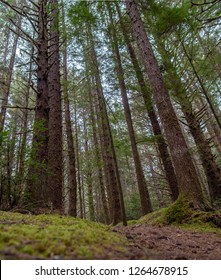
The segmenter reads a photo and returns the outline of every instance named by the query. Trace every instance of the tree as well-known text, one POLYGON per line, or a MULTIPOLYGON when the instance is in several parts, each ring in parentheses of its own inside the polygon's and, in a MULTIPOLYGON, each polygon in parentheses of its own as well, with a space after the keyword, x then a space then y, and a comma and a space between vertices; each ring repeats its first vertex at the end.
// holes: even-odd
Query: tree
POLYGON ((46 206, 48 203, 48 172, 47 168, 48 164, 48 126, 49 116, 48 93, 48 21, 47 0, 40 0, 34 6, 37 10, 37 36, 38 38, 36 43, 37 53, 36 61, 37 65, 36 75, 37 77, 37 92, 33 138, 29 176, 27 191, 29 195, 28 202, 32 204, 31 206, 46 206))
POLYGON ((124 71, 122 65, 117 38, 115 27, 114 25, 112 12, 110 4, 107 1, 107 6, 109 14, 110 20, 110 32, 112 36, 112 46, 115 60, 117 76, 122 99, 123 106, 129 134, 131 145, 134 161, 138 186, 140 197, 142 212, 144 214, 152 211, 152 208, 148 190, 143 171, 139 154, 137 147, 132 119, 128 99, 125 81, 124 78, 124 71))
POLYGON ((109 224, 126 223, 126 214, 131 218, 137 218, 141 215, 169 204, 173 201, 185 200, 193 208, 203 210, 211 209, 206 200, 211 195, 213 206, 218 208, 221 194, 220 119, 220 55, 219 28, 220 24, 219 1, 169 1, 150 1, 125 0, 127 14, 124 3, 105 1, 77 1, 71 2, 55 0, 22 1, 12 0, 0 0, 0 81, 1 85, 0 112, 0 208, 5 210, 16 209, 38 213, 47 213, 53 211, 109 224))
POLYGON ((88 79, 89 94, 90 114, 91 119, 92 123, 93 135, 93 139, 95 151, 95 155, 97 167, 98 169, 98 178, 101 196, 102 203, 104 214, 104 220, 106 224, 109 224, 110 222, 110 218, 106 195, 105 188, 103 172, 102 167, 103 163, 101 157, 101 152, 99 147, 98 136, 98 129, 96 125, 95 113, 94 102, 96 100, 91 87, 90 82, 88 79))
MULTIPOLYGON (((216 115, 215 109, 211 102, 209 95, 204 84, 197 71, 193 61, 194 59, 193 54, 194 48, 194 44, 190 44, 193 46, 190 49, 192 53, 192 58, 188 53, 187 49, 185 46, 185 42, 187 38, 183 36, 182 31, 185 32, 188 26, 188 34, 195 33, 194 23, 189 23, 186 4, 179 7, 170 8, 166 6, 165 9, 170 12, 170 19, 168 19, 168 15, 164 15, 158 4, 153 1, 149 4, 153 14, 158 16, 158 21, 154 24, 160 26, 167 20, 167 30, 163 25, 164 33, 153 26, 151 29, 156 43, 159 54, 161 55, 163 67, 167 78, 170 89, 172 89, 174 99, 178 102, 185 117, 189 129, 195 141, 208 183, 212 200, 218 199, 220 195, 221 185, 220 169, 211 150, 209 140, 206 139, 201 123, 202 123, 202 117, 205 112, 205 107, 201 107, 198 111, 195 110, 193 101, 197 100, 199 94, 197 88, 197 94, 195 99, 192 92, 187 90, 175 67, 172 62, 175 58, 170 55, 172 51, 168 52, 166 49, 167 38, 168 34, 173 35, 178 42, 180 42, 181 51, 183 51, 183 60, 184 62, 186 57, 196 77, 196 82, 198 82, 205 96, 218 124, 219 120, 216 115), (183 31, 182 29, 182 24, 186 24, 186 28, 183 31)), ((149 24, 151 20, 148 18, 149 24)))
POLYGON ((100 130, 103 155, 103 159, 105 167, 107 173, 108 185, 110 196, 110 204, 111 208, 110 210, 112 223, 116 224, 122 220, 126 224, 124 209, 123 199, 121 185, 114 146, 108 117, 105 102, 99 70, 96 53, 92 36, 90 33, 91 53, 92 60, 93 66, 93 70, 95 74, 95 81, 97 98, 98 106, 98 119, 101 126, 100 130))
MULTIPOLYGON (((15 32, 14 39, 11 56, 9 64, 6 75, 5 81, 3 81, 4 79, 5 78, 1 77, 1 82, 3 91, 3 95, 1 108, 0 115, 0 133, 3 131, 5 122, 6 110, 7 108, 10 91, 11 84, 15 61, 17 46, 19 38, 19 34, 21 26, 22 20, 22 16, 20 15, 18 15, 18 19, 16 25, 17 26, 15 32)), ((4 55, 6 58, 7 54, 7 45, 9 44, 6 44, 5 55, 4 55)))
POLYGON ((152 126, 153 132, 156 137, 157 144, 160 156, 162 160, 165 172, 171 191, 171 196, 172 200, 176 200, 178 196, 179 191, 178 190, 177 181, 173 166, 168 152, 167 145, 163 136, 162 133, 153 104, 151 94, 148 88, 146 83, 140 66, 130 39, 128 35, 128 31, 122 18, 120 10, 118 4, 116 6, 120 20, 120 23, 125 41, 134 69, 143 97, 146 107, 149 118, 152 126))
POLYGON ((154 98, 164 129, 169 148, 170 148, 171 156, 174 165, 181 197, 183 197, 192 203, 193 206, 204 210, 207 206, 200 186, 200 182, 198 178, 184 138, 175 113, 166 87, 164 83, 162 75, 148 38, 142 21, 135 1, 131 0, 125 1, 125 2, 129 16, 130 17, 133 30, 145 67, 145 69, 148 75, 154 98))
POLYGON ((170 55, 166 51, 162 41, 156 40, 159 48, 158 49, 162 56, 165 69, 167 69, 168 74, 171 86, 174 90, 174 97, 178 100, 186 120, 191 133, 193 137, 197 147, 207 179, 212 200, 213 201, 220 198, 221 192, 221 177, 220 169, 216 163, 215 158, 211 151, 208 140, 206 139, 201 127, 201 117, 204 112, 204 108, 200 108, 200 110, 195 113, 191 102, 186 92, 181 80, 177 74, 176 71, 171 62, 170 55))
MULTIPOLYGON (((76 159, 75 152, 73 135, 71 122, 70 105, 68 93, 68 78, 67 51, 67 38, 65 38, 65 40, 63 54, 63 93, 64 99, 65 115, 66 133, 67 137, 68 155, 68 181, 69 201, 69 205, 68 214, 73 216, 76 217, 77 215, 77 189, 76 166, 76 162, 75 164, 76 159)), ((67 34, 66 29, 65 18, 64 5, 62 2, 62 18, 63 36, 66 37, 67 34)))
POLYGON ((60 73, 60 69, 59 46, 60 43, 59 38, 59 9, 57 0, 49 0, 50 8, 50 15, 49 50, 49 66, 48 81, 49 103, 49 122, 48 131, 49 135, 48 142, 48 190, 50 195, 49 198, 53 208, 61 211, 63 206, 62 203, 62 136, 62 125, 61 102, 61 94, 60 73))

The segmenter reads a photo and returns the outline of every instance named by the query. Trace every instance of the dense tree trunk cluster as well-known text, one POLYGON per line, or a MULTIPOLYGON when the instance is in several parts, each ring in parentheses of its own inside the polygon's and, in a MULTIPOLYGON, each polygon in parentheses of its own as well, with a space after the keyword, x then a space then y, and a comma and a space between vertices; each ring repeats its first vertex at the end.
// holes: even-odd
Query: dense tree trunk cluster
POLYGON ((192 1, 190 5, 181 2, 126 0, 118 2, 104 1, 74 1, 70 3, 64 0, 8 1, 0 0, 0 32, 3 39, 0 43, 0 89, 1 97, 0 120, 0 208, 5 210, 25 208, 36 213, 57 212, 108 224, 127 223, 127 219, 135 219, 182 198, 193 208, 203 211, 221 206, 221 161, 220 76, 221 70, 219 33, 220 23, 218 0, 203 4, 192 1))

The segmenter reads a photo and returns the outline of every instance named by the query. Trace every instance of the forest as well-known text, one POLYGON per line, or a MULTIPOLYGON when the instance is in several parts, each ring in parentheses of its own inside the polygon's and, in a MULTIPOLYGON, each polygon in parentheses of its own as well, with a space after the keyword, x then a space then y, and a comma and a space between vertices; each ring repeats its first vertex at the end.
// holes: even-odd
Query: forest
POLYGON ((221 21, 221 0, 111 0, 0 0, 0 209, 0 258, 5 259, 221 259, 221 48, 220 31, 221 21))

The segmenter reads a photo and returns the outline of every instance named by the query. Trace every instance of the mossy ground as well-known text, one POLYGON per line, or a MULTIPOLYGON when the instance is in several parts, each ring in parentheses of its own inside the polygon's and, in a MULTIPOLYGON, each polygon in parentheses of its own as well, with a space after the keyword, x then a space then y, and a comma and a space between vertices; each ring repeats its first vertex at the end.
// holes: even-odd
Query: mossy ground
MULTIPOLYGON (((195 238, 193 232, 201 232, 202 241, 199 248, 203 247, 204 242, 207 238, 208 233, 215 233, 215 236, 210 235, 210 238, 214 238, 214 242, 218 242, 216 238, 221 236, 221 214, 219 211, 205 212, 194 210, 186 200, 178 199, 175 203, 166 208, 154 212, 142 217, 138 220, 128 221, 128 227, 118 226, 114 228, 114 233, 112 227, 89 221, 76 218, 52 214, 38 215, 31 215, 0 211, 0 258, 3 259, 147 259, 152 257, 145 252, 137 252, 139 246, 149 248, 158 235, 157 247, 164 241, 161 237, 174 236, 176 245, 177 231, 177 227, 181 228, 179 234, 183 236, 183 249, 188 248, 185 235, 189 234, 189 239, 195 238), (190 232, 187 234, 186 229, 190 232)), ((162 244, 162 258, 167 257, 163 249, 165 245, 172 246, 171 244, 162 244)), ((220 251, 215 255, 209 257, 219 257, 220 251)), ((155 254, 158 250, 156 246, 153 250, 155 254)), ((192 257, 188 255, 187 258, 192 257)))
POLYGON ((136 223, 143 223, 147 224, 163 226, 172 225, 189 230, 193 231, 202 232, 213 232, 221 235, 221 212, 219 211, 203 212, 192 209, 188 202, 182 199, 178 199, 177 201, 168 207, 155 211, 140 218, 136 223))
POLYGON ((126 238, 110 231, 110 228, 101 224, 87 221, 76 218, 57 215, 29 215, 7 212, 0 212, 0 258, 3 259, 84 259, 112 259, 115 255, 123 253, 126 249, 126 238))

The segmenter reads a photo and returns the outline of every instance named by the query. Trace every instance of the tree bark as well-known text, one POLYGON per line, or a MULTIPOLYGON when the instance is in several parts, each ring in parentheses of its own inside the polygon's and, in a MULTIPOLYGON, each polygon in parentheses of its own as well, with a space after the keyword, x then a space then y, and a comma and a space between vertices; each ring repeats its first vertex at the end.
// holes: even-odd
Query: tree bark
MULTIPOLYGON (((63 59, 63 94, 64 98, 65 118, 65 122, 67 139, 68 153, 68 193, 69 203, 68 214, 75 217, 77 216, 77 187, 76 170, 74 141, 73 136, 71 122, 70 106, 69 102, 68 91, 68 84, 67 65, 67 43, 66 40, 64 44, 63 59)), ((62 3, 62 19, 63 31, 65 37, 66 35, 66 27, 64 17, 64 8, 62 3)))
MULTIPOLYGON (((19 38, 19 29, 21 26, 22 20, 22 16, 19 15, 19 17, 17 23, 16 33, 14 37, 14 39, 11 56, 8 69, 6 76, 6 78, 5 82, 3 77, 1 77, 1 82, 3 89, 3 95, 1 108, 0 115, 0 133, 3 131, 5 122, 6 111, 8 103, 8 100, 10 92, 12 78, 15 60, 17 47, 18 42, 19 38)), ((1 141, 0 144, 1 146, 1 141)))
POLYGON ((180 78, 179 78, 169 56, 166 51, 163 43, 160 39, 156 38, 156 42, 158 46, 158 49, 161 55, 164 66, 168 73, 168 76, 171 82, 171 87, 174 91, 174 96, 179 102, 182 111, 186 119, 188 126, 196 144, 197 148, 207 180, 212 201, 214 201, 221 196, 221 171, 217 164, 210 148, 209 143, 206 138, 201 128, 201 119, 202 111, 195 113, 192 105, 185 91, 185 89, 180 78))
MULTIPOLYGON (((110 223, 109 210, 108 208, 106 195, 104 181, 102 167, 103 163, 101 157, 101 153, 99 148, 98 137, 98 133, 96 125, 95 115, 95 111, 94 107, 96 107, 96 100, 94 95, 97 93, 93 92, 92 87, 88 78, 87 80, 89 91, 89 97, 90 115, 92 123, 93 137, 93 139, 95 151, 96 164, 98 169, 98 177, 101 200, 103 208, 104 214, 104 218, 105 224, 109 224, 110 223)), ((86 62, 86 71, 88 77, 89 75, 89 70, 86 62)), ((85 55, 85 59, 87 60, 87 58, 85 55)))
POLYGON ((13 166, 15 163, 15 155, 16 135, 18 127, 18 110, 16 109, 14 116, 14 121, 11 122, 10 127, 10 132, 11 132, 7 142, 6 155, 6 182, 7 206, 7 210, 12 209, 16 202, 16 196, 15 187, 13 183, 13 173, 12 175, 13 170, 13 166))
POLYGON ((109 121, 106 108, 105 100, 101 83, 99 69, 98 65, 96 52, 94 46, 93 37, 91 32, 89 29, 89 35, 91 46, 91 56, 93 65, 92 67, 95 72, 95 77, 97 93, 99 114, 99 118, 100 122, 102 135, 101 135, 104 154, 104 164, 106 165, 106 169, 108 173, 107 175, 111 193, 111 218, 114 225, 121 221, 126 225, 126 219, 123 198, 120 180, 119 177, 119 172, 113 142, 109 121))
MULTIPOLYGON (((85 150, 85 156, 87 164, 86 165, 86 171, 87 193, 88 201, 89 217, 91 221, 95 221, 95 212, 94 207, 93 188, 93 180, 92 173, 91 158, 90 156, 91 152, 89 149, 88 138, 88 134, 85 117, 84 118, 83 116, 84 134, 85 144, 84 142, 85 150)), ((85 114, 83 115, 85 116, 85 114)))
MULTIPOLYGON (((22 193, 25 189, 25 159, 26 151, 27 139, 28 121, 28 117, 29 115, 28 110, 25 109, 23 115, 23 125, 21 131, 22 132, 21 139, 20 148, 18 154, 18 163, 17 176, 16 174, 18 193, 18 199, 17 203, 19 203, 19 200, 22 199, 22 193)), ((31 54, 29 70, 29 74, 26 87, 24 107, 28 109, 31 90, 32 69, 33 67, 32 61, 32 57, 34 54, 34 47, 32 47, 31 50, 31 54)))
POLYGON ((145 67, 145 69, 148 75, 151 87, 152 87, 153 95, 165 133, 166 138, 167 140, 176 174, 180 195, 189 201, 195 207, 204 210, 207 206, 206 202, 201 189, 200 182, 190 155, 177 118, 172 105, 170 98, 157 62, 147 35, 136 4, 134 0, 126 0, 125 2, 129 16, 130 17, 134 33, 145 67))
POLYGON ((140 158, 139 153, 137 147, 132 119, 131 113, 128 100, 126 87, 124 77, 124 72, 121 60, 118 43, 115 29, 113 19, 110 3, 106 2, 107 5, 111 24, 110 29, 113 41, 112 46, 113 51, 115 60, 116 69, 122 101, 124 109, 124 114, 126 119, 132 151, 135 167, 137 180, 141 203, 142 213, 144 215, 152 211, 152 207, 148 190, 142 167, 140 158))
POLYGON ((33 137, 31 156, 31 163, 29 169, 28 182, 26 191, 31 196, 27 201, 27 203, 31 202, 31 207, 43 207, 47 205, 48 201, 47 172, 48 158, 48 122, 49 118, 48 95, 48 35, 47 24, 48 20, 47 7, 47 0, 39 0, 38 5, 38 36, 37 69, 37 92, 33 137))
POLYGON ((144 100, 153 131, 153 132, 156 137, 157 146, 159 151, 159 154, 162 160, 165 173, 171 192, 170 192, 172 200, 174 201, 178 198, 179 193, 176 176, 174 170, 170 156, 168 150, 167 145, 163 136, 154 108, 150 91, 147 86, 141 69, 133 47, 129 38, 128 33, 122 18, 120 10, 118 5, 116 4, 117 9, 121 27, 127 47, 135 72, 144 100))
POLYGON ((76 162, 77 180, 77 187, 79 206, 79 214, 80 218, 83 218, 83 206, 82 191, 81 178, 80 161, 80 156, 79 139, 78 127, 77 118, 77 96, 75 92, 74 101, 74 121, 75 125, 74 126, 75 138, 76 156, 76 162))
POLYGON ((57 0, 49 0, 50 8, 50 24, 49 51, 49 72, 48 79, 49 101, 49 130, 48 153, 48 183, 49 199, 52 205, 53 209, 58 209, 56 210, 62 211, 62 187, 62 176, 63 176, 62 172, 63 168, 62 163, 62 124, 61 95, 60 72, 59 47, 59 8, 57 0))
POLYGON ((184 52, 188 60, 190 65, 191 65, 194 75, 195 75, 204 95, 213 114, 215 119, 216 119, 218 125, 220 130, 221 130, 221 122, 214 106, 210 99, 210 97, 204 85, 202 80, 199 75, 191 57, 190 57, 186 48, 182 40, 180 39, 181 44, 184 52))
POLYGON ((160 208, 164 207, 165 205, 164 200, 163 202, 163 197, 160 187, 159 181, 157 180, 153 165, 152 158, 150 154, 148 157, 148 158, 150 169, 151 174, 154 187, 154 190, 156 194, 160 208))
MULTIPOLYGON (((5 34, 6 32, 5 37, 6 35, 5 41, 5 45, 4 50, 3 59, 2 63, 3 67, 6 67, 8 53, 8 49, 9 45, 10 37, 11 34, 8 28, 6 29, 5 30, 5 34)), ((4 89, 5 80, 5 76, 8 74, 4 72, 6 72, 5 69, 2 69, 0 75, 0 88, 1 86, 0 91, 1 95, 3 94, 2 89, 4 89)))
POLYGON ((205 101, 201 98, 200 98, 198 103, 197 104, 198 108, 203 107, 205 108, 205 117, 204 121, 207 122, 207 126, 210 136, 211 141, 214 142, 216 148, 219 155, 221 156, 221 132, 215 120, 211 115, 211 112, 208 107, 205 101))

